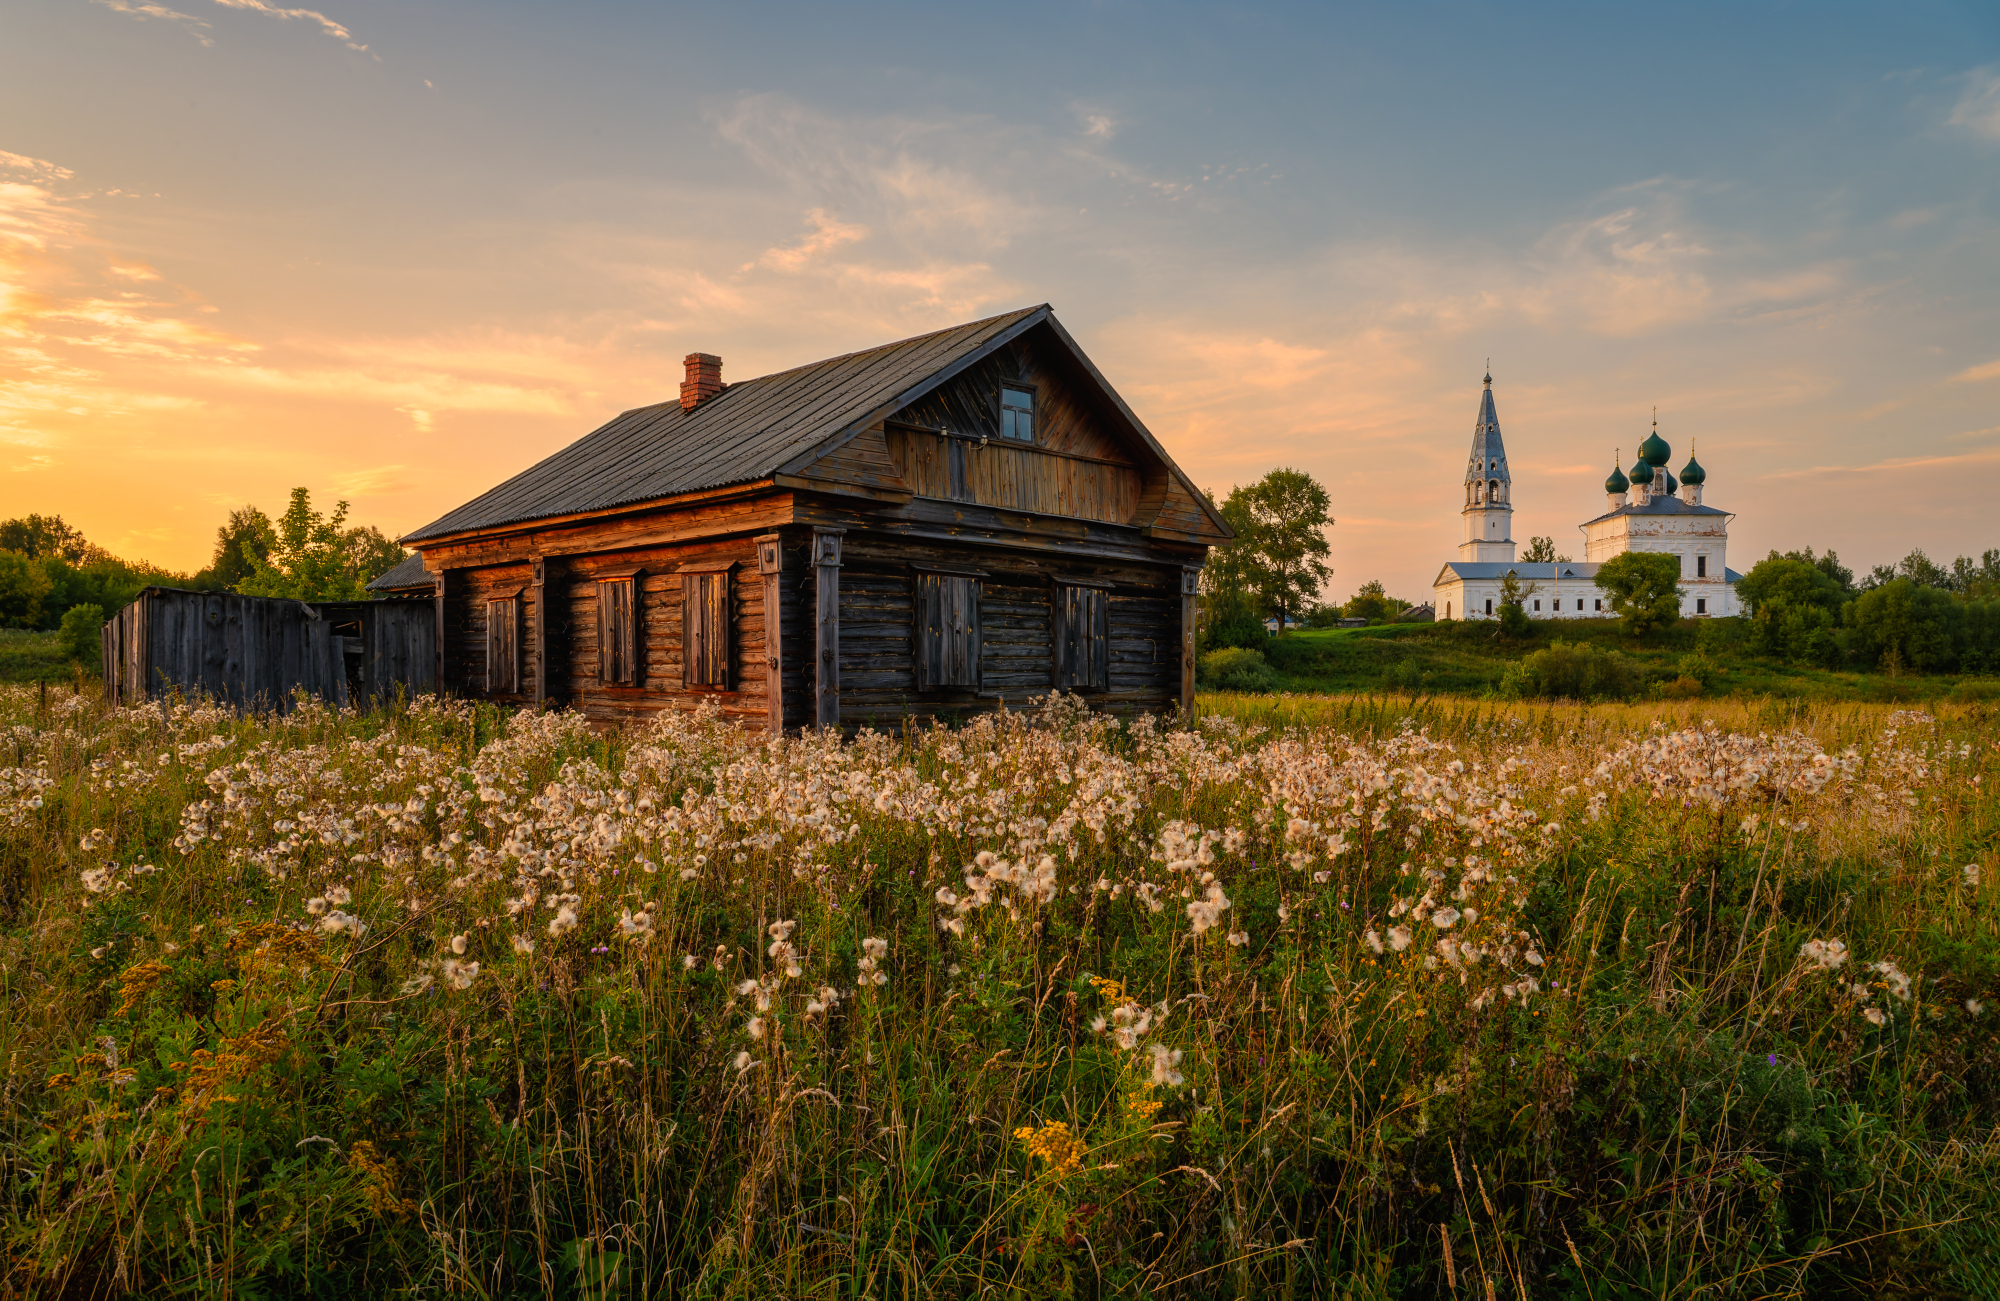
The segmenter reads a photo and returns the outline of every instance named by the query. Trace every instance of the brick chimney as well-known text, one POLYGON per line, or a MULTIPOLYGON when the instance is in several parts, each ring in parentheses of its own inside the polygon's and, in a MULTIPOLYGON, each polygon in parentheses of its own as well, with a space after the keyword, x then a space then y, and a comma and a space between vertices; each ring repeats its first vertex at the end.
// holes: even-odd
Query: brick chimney
POLYGON ((684 410, 692 410, 700 404, 720 394, 725 387, 721 379, 722 359, 718 356, 702 353, 691 353, 684 358, 685 376, 680 393, 680 404, 684 410))

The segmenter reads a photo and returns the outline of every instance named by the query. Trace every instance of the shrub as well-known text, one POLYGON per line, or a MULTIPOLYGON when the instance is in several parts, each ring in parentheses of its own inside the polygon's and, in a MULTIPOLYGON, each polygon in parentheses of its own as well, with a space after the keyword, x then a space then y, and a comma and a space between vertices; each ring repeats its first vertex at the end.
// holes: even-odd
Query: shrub
POLYGON ((87 666, 101 662, 102 652, 101 631, 105 623, 105 615, 102 608, 94 604, 85 604, 72 607, 63 614, 58 635, 58 641, 66 657, 72 661, 87 666))
POLYGON ((1689 699, 1701 696, 1706 689, 1703 680, 1683 673, 1674 679, 1661 685, 1660 690, 1661 697, 1667 699, 1689 699))
POLYGON ((1512 698, 1565 698, 1582 700, 1630 696, 1638 686, 1638 673, 1619 652, 1602 650, 1588 643, 1573 644, 1558 640, 1545 649, 1535 651, 1509 667, 1501 679, 1500 694, 1512 698))
POLYGON ((1198 661, 1199 675, 1206 684, 1220 690, 1244 692, 1262 692, 1274 689, 1278 683, 1276 673, 1270 668, 1261 652, 1241 647, 1226 647, 1203 654, 1198 661))

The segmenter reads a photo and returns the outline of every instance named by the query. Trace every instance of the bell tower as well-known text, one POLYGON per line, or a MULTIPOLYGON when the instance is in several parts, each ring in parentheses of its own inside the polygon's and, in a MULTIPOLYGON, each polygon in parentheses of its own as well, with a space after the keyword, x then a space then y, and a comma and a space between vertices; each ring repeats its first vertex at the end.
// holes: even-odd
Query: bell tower
POLYGON ((1461 560, 1512 562, 1515 558, 1515 543, 1511 536, 1511 479, 1492 393, 1490 369, 1486 377, 1465 480, 1464 529, 1459 551, 1461 560))

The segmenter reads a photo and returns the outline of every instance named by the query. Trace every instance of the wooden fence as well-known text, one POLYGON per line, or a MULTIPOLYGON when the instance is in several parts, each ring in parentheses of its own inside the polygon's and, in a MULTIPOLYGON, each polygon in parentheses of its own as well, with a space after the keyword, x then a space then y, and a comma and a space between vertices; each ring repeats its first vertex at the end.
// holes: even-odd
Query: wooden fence
POLYGON ((341 707, 433 691, 436 665, 435 610, 430 601, 393 599, 351 602, 308 602, 150 587, 108 621, 102 632, 105 692, 111 702, 128 704, 174 692, 218 700, 239 708, 286 708, 300 690, 341 707))

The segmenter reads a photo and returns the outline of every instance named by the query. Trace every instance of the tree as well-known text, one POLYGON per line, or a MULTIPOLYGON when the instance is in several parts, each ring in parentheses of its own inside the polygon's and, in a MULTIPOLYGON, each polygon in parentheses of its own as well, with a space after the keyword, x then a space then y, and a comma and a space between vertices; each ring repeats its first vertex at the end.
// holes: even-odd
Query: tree
POLYGON ((232 591, 255 571, 256 564, 269 561, 270 539, 276 534, 270 519, 254 505, 244 505, 231 511, 225 522, 218 527, 215 547, 211 564, 194 578, 193 585, 202 590, 232 591))
POLYGON ((1386 620, 1409 608, 1410 602, 1386 595, 1384 587, 1380 580, 1371 580, 1362 585, 1354 597, 1349 600, 1341 610, 1345 617, 1373 620, 1386 620))
POLYGON ((51 587, 51 582, 43 566, 25 554, 10 550, 0 550, 0 627, 32 629, 40 626, 43 615, 43 605, 51 587))
MULTIPOLYGON (((1255 524, 1246 504, 1234 493, 1216 508, 1236 536, 1231 542, 1213 549, 1201 573, 1199 601, 1200 644, 1204 650, 1232 647, 1256 648, 1264 643, 1268 634, 1257 611, 1254 593, 1254 552, 1248 541, 1255 524)), ((1208 499, 1214 504, 1213 492, 1208 499)))
POLYGON ((294 488, 288 510, 264 536, 265 557, 258 559, 255 546, 246 540, 240 552, 253 571, 237 584, 236 591, 246 595, 294 598, 308 600, 345 600, 366 598, 365 581, 358 574, 350 535, 343 528, 350 504, 341 500, 330 517, 312 507, 307 488, 294 488))
POLYGON ((1736 588, 1750 618, 1753 642, 1758 650, 1787 660, 1831 666, 1840 656, 1836 631, 1841 623, 1841 609, 1850 595, 1822 564, 1792 552, 1782 556, 1775 550, 1743 576, 1736 588))
POLYGON ((1847 622, 1855 637, 1855 650, 1865 663, 1884 667, 1903 666, 1922 672, 1948 671, 1957 661, 1954 632, 1961 606, 1945 591, 1900 576, 1861 594, 1846 609, 1847 622))
POLYGON ((1331 550, 1322 530, 1333 525, 1328 491, 1301 470, 1276 468, 1254 485, 1235 488, 1223 505, 1224 518, 1238 531, 1238 538, 1224 550, 1238 553, 1229 562, 1237 566, 1248 591, 1253 593, 1259 612, 1276 618, 1280 629, 1312 606, 1334 569, 1325 561, 1331 550))
POLYGON ((1523 563, 1570 563, 1572 558, 1556 554, 1552 536, 1531 536, 1529 546, 1522 558, 1523 563))
POLYGON ((1638 636, 1670 626, 1679 618, 1681 557, 1671 554, 1630 551, 1615 556, 1600 565, 1595 581, 1608 594, 1612 609, 1619 614, 1628 635, 1638 636))
POLYGON ((1533 582, 1523 584, 1515 570, 1509 569, 1502 577, 1501 581, 1498 635, 1513 637, 1525 636, 1532 630, 1525 609, 1526 599, 1539 591, 1539 585, 1533 582))
POLYGON ((0 523, 0 549, 10 550, 31 558, 58 557, 76 565, 109 558, 109 553, 84 538, 80 531, 64 522, 60 516, 42 516, 32 514, 0 523))
POLYGON ((363 586, 403 561, 408 552, 374 525, 353 527, 345 534, 345 543, 352 570, 363 586))

